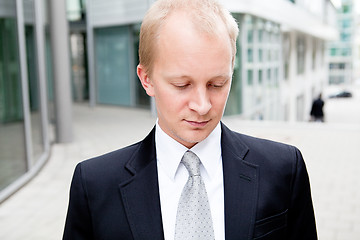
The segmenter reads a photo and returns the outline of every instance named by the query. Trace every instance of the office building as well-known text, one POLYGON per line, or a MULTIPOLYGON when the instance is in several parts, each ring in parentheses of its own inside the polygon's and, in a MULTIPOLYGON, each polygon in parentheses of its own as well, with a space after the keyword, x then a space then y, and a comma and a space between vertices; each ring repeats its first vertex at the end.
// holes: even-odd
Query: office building
MULTIPOLYGON (((66 141, 70 140, 71 104, 67 96, 71 94, 73 101, 88 101, 91 106, 104 105, 149 108, 154 107, 153 102, 144 92, 136 75, 137 53, 140 26, 145 13, 155 0, 68 0, 67 17, 69 21, 69 28, 60 24, 65 20, 65 13, 61 7, 64 1, 30 0, 0 0, 0 202, 13 193, 41 169, 49 155, 52 141, 66 141), (67 46, 59 40, 66 37, 71 47, 71 54, 66 60, 67 46), (71 90, 66 84, 70 82, 66 66, 71 64, 71 90)), ((281 0, 222 0, 223 4, 228 8, 239 23, 240 32, 232 86, 225 115, 241 115, 243 119, 277 121, 306 121, 309 114, 312 99, 326 86, 328 77, 325 43, 337 37, 335 8, 330 0, 297 1, 281 0)))

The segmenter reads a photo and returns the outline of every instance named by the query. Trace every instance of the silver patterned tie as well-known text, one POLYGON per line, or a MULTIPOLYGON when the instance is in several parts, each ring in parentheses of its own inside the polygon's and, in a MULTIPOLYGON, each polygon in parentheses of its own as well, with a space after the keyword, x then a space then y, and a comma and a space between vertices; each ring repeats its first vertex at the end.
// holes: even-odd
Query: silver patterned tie
POLYGON ((186 151, 181 161, 185 166, 189 173, 189 177, 185 185, 180 198, 177 213, 175 231, 175 240, 188 240, 192 239, 201 240, 214 240, 214 232, 208 198, 204 183, 200 174, 200 160, 197 155, 190 151, 186 151))

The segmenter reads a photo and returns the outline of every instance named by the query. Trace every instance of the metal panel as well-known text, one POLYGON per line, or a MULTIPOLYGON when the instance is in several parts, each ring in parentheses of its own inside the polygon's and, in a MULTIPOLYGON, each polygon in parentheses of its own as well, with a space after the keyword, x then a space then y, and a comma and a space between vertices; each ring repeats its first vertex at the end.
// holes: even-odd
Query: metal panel
POLYGON ((148 0, 91 0, 91 4, 88 4, 89 11, 88 12, 90 15, 90 23, 93 27, 108 26, 117 25, 121 25, 140 22, 142 19, 150 4, 148 0))
POLYGON ((95 48, 96 70, 98 103, 121 105, 129 106, 131 105, 130 84, 129 57, 131 53, 129 48, 130 44, 130 29, 126 26, 121 26, 117 27, 103 28, 95 30, 95 48))
POLYGON ((5 17, 3 18, 10 17, 15 17, 16 15, 16 10, 15 4, 16 2, 12 0, 0 0, 0 17, 5 17))

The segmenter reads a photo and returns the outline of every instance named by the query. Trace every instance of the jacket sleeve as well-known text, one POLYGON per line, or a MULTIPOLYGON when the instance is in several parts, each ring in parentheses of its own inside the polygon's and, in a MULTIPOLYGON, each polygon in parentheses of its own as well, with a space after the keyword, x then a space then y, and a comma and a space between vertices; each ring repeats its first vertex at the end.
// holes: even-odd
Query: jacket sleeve
POLYGON ((92 224, 87 195, 86 188, 83 181, 81 169, 81 164, 78 164, 75 169, 71 185, 70 192, 69 204, 68 209, 63 236, 63 240, 89 240, 94 239, 93 235, 92 224))
POLYGON ((291 201, 288 218, 288 235, 287 239, 296 240, 313 240, 317 239, 317 234, 313 207, 311 195, 310 184, 308 175, 304 161, 301 154, 299 150, 295 148, 295 156, 296 160, 294 164, 293 169, 292 188, 291 201))

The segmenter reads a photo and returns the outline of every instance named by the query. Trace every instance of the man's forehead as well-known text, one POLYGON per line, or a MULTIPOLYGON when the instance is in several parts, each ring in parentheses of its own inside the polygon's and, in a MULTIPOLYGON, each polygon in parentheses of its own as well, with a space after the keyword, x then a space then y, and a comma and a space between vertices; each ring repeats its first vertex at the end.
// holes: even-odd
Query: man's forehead
POLYGON ((227 29, 225 24, 222 20, 220 16, 216 15, 212 15, 212 17, 198 16, 195 12, 190 9, 177 9, 170 12, 169 14, 164 20, 163 24, 161 24, 160 35, 162 31, 165 27, 174 28, 174 30, 178 30, 182 28, 189 27, 193 28, 199 34, 206 35, 209 37, 217 36, 221 34, 227 34, 227 29))

